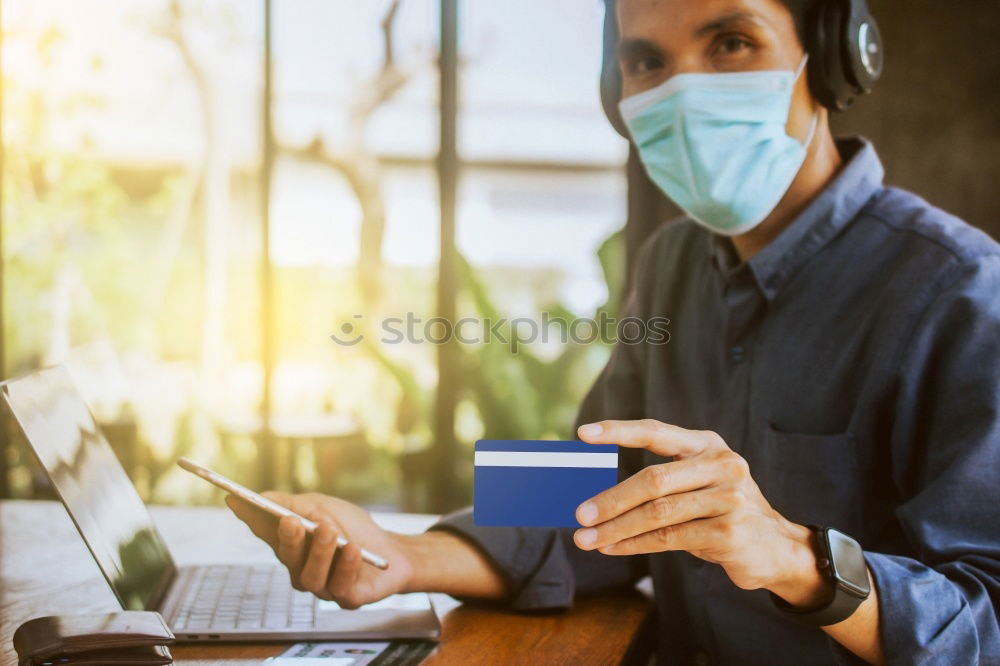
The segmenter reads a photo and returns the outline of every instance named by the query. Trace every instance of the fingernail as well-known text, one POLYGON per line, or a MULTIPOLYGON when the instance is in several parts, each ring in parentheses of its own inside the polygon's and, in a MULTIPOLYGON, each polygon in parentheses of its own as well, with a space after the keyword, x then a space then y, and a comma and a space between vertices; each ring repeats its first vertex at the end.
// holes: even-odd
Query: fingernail
POLYGON ((577 541, 584 546, 589 546, 596 542, 597 536, 596 529, 588 528, 577 531, 577 541))
POLYGON ((334 536, 331 530, 318 529, 316 533, 317 542, 323 545, 328 545, 334 540, 334 536))
POLYGON ((296 527, 292 521, 284 521, 284 520, 279 523, 279 532, 281 536, 286 537, 290 537, 294 536, 296 531, 296 527))
POLYGON ((598 512, 596 505, 593 502, 587 501, 579 506, 578 511, 578 515, 581 520, 581 523, 589 523, 596 519, 598 512))
POLYGON ((581 437, 594 437, 598 436, 602 433, 603 429, 600 424, 593 423, 593 424, 582 425, 578 432, 581 437))

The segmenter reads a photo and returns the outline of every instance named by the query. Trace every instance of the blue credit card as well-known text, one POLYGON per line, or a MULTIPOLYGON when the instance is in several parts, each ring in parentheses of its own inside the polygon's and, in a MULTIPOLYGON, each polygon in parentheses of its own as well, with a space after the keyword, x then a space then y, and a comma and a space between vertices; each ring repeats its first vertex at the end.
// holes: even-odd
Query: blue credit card
POLYGON ((593 445, 578 441, 537 441, 481 440, 475 443, 474 472, 474 524, 481 526, 563 527, 579 527, 575 514, 579 504, 617 483, 618 445, 593 445))

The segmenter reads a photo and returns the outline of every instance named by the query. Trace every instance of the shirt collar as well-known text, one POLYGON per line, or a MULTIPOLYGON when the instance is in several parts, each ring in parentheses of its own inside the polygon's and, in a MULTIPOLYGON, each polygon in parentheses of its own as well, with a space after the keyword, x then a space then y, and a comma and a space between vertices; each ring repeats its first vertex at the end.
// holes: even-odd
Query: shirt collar
MULTIPOLYGON (((792 223, 747 262, 760 290, 769 302, 774 299, 791 276, 857 216, 874 194, 882 188, 884 169, 871 143, 864 138, 837 139, 837 147, 845 163, 837 175, 792 223)), ((710 255, 718 268, 728 275, 741 267, 731 239, 710 233, 710 255)))

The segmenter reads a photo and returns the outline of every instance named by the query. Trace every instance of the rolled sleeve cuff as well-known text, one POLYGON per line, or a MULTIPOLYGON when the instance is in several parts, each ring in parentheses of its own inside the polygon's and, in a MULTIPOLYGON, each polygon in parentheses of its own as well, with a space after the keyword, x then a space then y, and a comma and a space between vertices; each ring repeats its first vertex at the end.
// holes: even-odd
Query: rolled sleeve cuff
POLYGON ((983 652, 975 615, 968 599, 961 593, 959 585, 938 571, 910 558, 876 553, 866 552, 865 557, 874 579, 877 591, 880 615, 880 630, 886 662, 890 664, 933 664, 978 663, 983 652))
MULTIPOLYGON (((447 515, 428 529, 446 531, 465 539, 479 549, 497 568, 509 583, 510 595, 498 603, 516 610, 535 610, 564 609, 572 606, 574 595, 574 579, 557 528, 482 527, 474 525, 471 507, 447 515)), ((459 598, 462 602, 484 603, 483 600, 459 598)))

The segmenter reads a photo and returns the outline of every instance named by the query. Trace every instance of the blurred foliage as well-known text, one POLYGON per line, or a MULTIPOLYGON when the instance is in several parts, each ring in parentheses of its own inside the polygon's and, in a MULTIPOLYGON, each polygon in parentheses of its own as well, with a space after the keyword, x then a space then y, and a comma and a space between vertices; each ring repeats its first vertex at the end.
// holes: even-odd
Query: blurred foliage
MULTIPOLYGON (((232 373, 217 385, 205 386, 199 373, 206 253, 203 175, 175 162, 125 166, 99 154, 86 134, 70 146, 52 142, 62 118, 101 110, 106 100, 89 92, 61 95, 39 81, 4 79, 4 116, 17 131, 7 135, 2 175, 7 373, 18 374, 48 363, 72 360, 97 343, 112 351, 94 365, 98 384, 128 375, 115 411, 98 415, 116 434, 112 443, 144 497, 159 502, 219 502, 219 492, 175 468, 176 457, 190 455, 247 484, 258 483, 260 368, 259 248, 245 238, 256 238, 258 223, 256 173, 232 173, 234 234, 240 242, 226 260, 225 368, 232 373), (181 239, 173 253, 169 238, 181 239)), ((289 489, 320 488, 359 502, 424 510, 424 486, 435 481, 425 455, 433 443, 434 345, 404 345, 391 349, 379 344, 373 326, 385 312, 433 312, 434 270, 380 265, 370 247, 361 254, 378 269, 379 303, 370 303, 358 267, 274 267, 277 375, 274 402, 282 415, 346 415, 358 421, 358 431, 323 442, 305 437, 276 443, 280 483, 289 489), (357 348, 338 348, 326 335, 369 307, 373 310, 360 325, 366 337, 357 348)), ((524 345, 514 353, 509 343, 497 339, 460 347, 458 436, 466 446, 479 436, 509 439, 570 437, 578 403, 609 353, 602 344, 524 345)), ((509 284, 459 257, 462 315, 497 321, 505 316, 500 297, 509 284)), ((598 313, 618 314, 625 270, 623 239, 616 233, 598 251, 610 295, 598 313)), ((65 36, 55 27, 33 36, 35 56, 44 68, 59 61, 65 36)), ((16 493, 27 496, 37 490, 23 448, 9 454, 16 493)), ((577 317, 563 302, 539 302, 540 311, 569 322, 577 317)), ((382 234, 367 221, 363 240, 370 246, 382 234)), ((96 55, 81 66, 100 71, 106 64, 96 55)), ((385 202, 367 202, 377 223, 385 202)), ((150 34, 163 34, 165 26, 142 23, 150 34)), ((508 340, 513 336, 509 321, 499 329, 508 340)), ((230 22, 213 16, 225 36, 230 22)), ((470 497, 471 464, 463 492, 470 497)))
MULTIPOLYGON (((511 321, 497 328, 498 335, 477 345, 460 345, 462 376, 459 382, 459 400, 475 410, 482 436, 494 439, 534 439, 575 438, 573 427, 579 404, 608 353, 604 345, 567 342, 550 358, 542 358, 531 344, 513 351, 510 344, 513 334, 511 321)), ((421 456, 431 447, 433 408, 432 394, 422 388, 411 370, 405 364, 392 361, 366 334, 364 347, 394 378, 401 390, 396 410, 396 427, 410 442, 404 455, 421 456)), ((601 245, 598 255, 609 290, 609 299, 595 314, 595 319, 602 311, 615 318, 620 309, 625 273, 624 234, 619 230, 601 245)), ((460 294, 472 301, 473 315, 481 320, 500 321, 505 316, 495 304, 489 289, 473 267, 459 254, 460 294)), ((552 318, 573 321, 577 316, 562 304, 552 302, 542 309, 552 318)), ((429 468, 430 456, 423 456, 415 466, 414 474, 429 483, 433 478, 429 468)), ((471 502, 471 474, 462 478, 462 495, 471 502)), ((415 492, 421 500, 427 496, 425 488, 415 492)), ((471 461, 471 446, 465 454, 471 461)))

